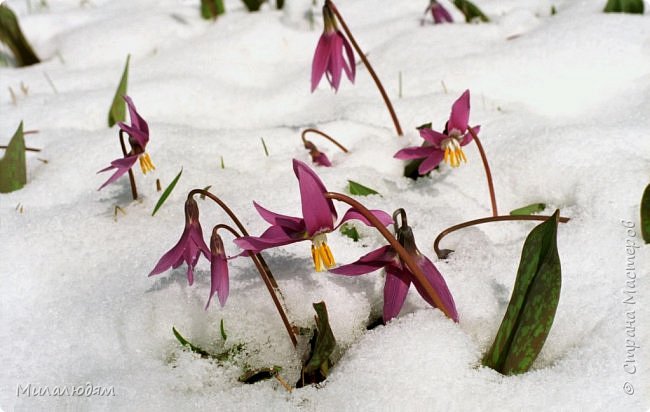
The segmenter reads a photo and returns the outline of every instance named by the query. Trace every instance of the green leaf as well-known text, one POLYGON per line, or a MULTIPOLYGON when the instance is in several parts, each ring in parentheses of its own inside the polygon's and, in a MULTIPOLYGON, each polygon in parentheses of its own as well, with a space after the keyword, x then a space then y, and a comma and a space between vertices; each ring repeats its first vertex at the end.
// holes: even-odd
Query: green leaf
POLYGON ((265 0, 242 0, 248 10, 248 11, 252 12, 254 11, 258 11, 265 0))
POLYGON ((368 187, 362 185, 356 182, 349 180, 348 179, 349 184, 349 188, 348 189, 350 193, 350 194, 360 196, 366 196, 374 194, 379 194, 378 192, 368 187))
POLYGON ((126 104, 123 98, 127 93, 128 74, 130 58, 130 53, 127 58, 123 73, 110 108, 108 116, 108 124, 109 128, 116 124, 118 122, 126 120, 126 104))
POLYGON ((316 322, 316 329, 310 343, 311 352, 308 359, 303 365, 301 378, 295 387, 301 387, 307 384, 318 383, 326 379, 332 365, 330 357, 336 346, 336 341, 329 324, 327 309, 324 302, 321 302, 312 304, 317 314, 315 318, 316 322))
POLYGON ((483 365, 491 368, 505 375, 520 374, 528 370, 541 350, 552 325, 559 300, 561 285, 561 270, 556 241, 559 210, 556 210, 552 217, 532 230, 524 244, 519 267, 511 299, 491 349, 487 352, 482 361, 483 365))
POLYGON ((349 223, 344 223, 340 228, 340 232, 345 236, 349 237, 350 238, 355 242, 359 241, 360 236, 356 228, 356 227, 349 223))
POLYGON ((646 243, 650 243, 650 184, 645 189, 642 197, 641 204, 641 226, 642 236, 645 242, 646 243))
POLYGON ((172 327, 173 334, 180 343, 182 346, 186 347, 193 352, 198 354, 203 357, 207 358, 208 357, 214 356, 199 347, 194 345, 185 339, 175 328, 176 327, 172 327))
POLYGON ((261 143, 262 143, 265 154, 268 157, 269 156, 269 152, 267 147, 263 138, 259 138, 261 139, 261 143))
MULTIPOLYGON (((212 186, 213 185, 209 185, 205 187, 204 186, 203 191, 208 192, 209 190, 212 186)), ((204 200, 206 196, 205 197, 205 193, 203 193, 200 195, 200 199, 204 200)))
POLYGON ((10 8, 3 4, 0 4, 0 42, 4 43, 12 52, 15 58, 16 64, 20 67, 35 64, 40 62, 40 60, 33 50, 29 43, 24 36, 21 29, 16 16, 10 8))
POLYGON ((180 171, 177 175, 169 185, 164 191, 158 201, 152 213, 153 217, 159 209, 164 203, 175 187, 177 183, 181 176, 183 170, 182 167, 180 171))
POLYGON ((225 341, 227 340, 227 336, 224 325, 224 321, 225 320, 221 319, 220 324, 220 333, 223 340, 225 341))
POLYGON ((187 347, 191 351, 198 354, 203 358, 208 358, 223 362, 231 360, 237 354, 241 352, 244 348, 244 344, 238 344, 231 347, 225 351, 217 354, 213 354, 191 343, 186 339, 173 327, 172 328, 173 334, 182 346, 187 347))
POLYGON ((4 156, 0 161, 0 193, 8 193, 22 188, 26 183, 26 167, 25 144, 23 134, 23 123, 22 120, 9 143, 5 152, 4 156))
POLYGON ((610 13, 620 13, 643 14, 644 12, 644 4, 643 0, 608 0, 603 12, 610 13))
POLYGON ((483 22, 490 22, 489 18, 481 11, 479 7, 467 0, 454 0, 454 5, 464 14, 466 22, 472 22, 476 18, 483 22))
POLYGON ((201 0, 201 16, 205 19, 216 19, 220 15, 225 13, 225 8, 223 0, 201 0))
POLYGON ((510 215, 530 215, 534 213, 541 212, 547 207, 544 203, 535 203, 510 211, 510 215))

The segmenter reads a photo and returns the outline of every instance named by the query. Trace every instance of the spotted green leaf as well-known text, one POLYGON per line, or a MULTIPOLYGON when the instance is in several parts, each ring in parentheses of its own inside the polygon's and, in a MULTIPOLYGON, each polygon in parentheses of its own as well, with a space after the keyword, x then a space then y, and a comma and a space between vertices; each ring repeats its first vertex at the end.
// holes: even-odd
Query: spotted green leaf
POLYGON ((609 13, 620 13, 643 14, 644 12, 644 4, 643 0, 608 0, 604 9, 604 12, 609 13))
POLYGON ((373 189, 370 188, 360 184, 351 180, 348 180, 349 184, 348 191, 349 189, 350 194, 360 196, 366 196, 374 194, 379 194, 378 192, 373 189))
POLYGON ((466 22, 470 22, 477 18, 483 22, 490 22, 489 18, 481 11, 479 7, 467 0, 454 0, 454 5, 462 12, 465 17, 466 22))
POLYGON ((22 188, 26 183, 26 167, 25 144, 23 134, 23 123, 21 122, 9 143, 5 152, 4 156, 0 161, 0 193, 8 193, 22 188))
POLYGON ((123 98, 127 93, 128 74, 130 58, 130 53, 127 58, 123 73, 110 108, 108 116, 108 126, 111 127, 118 122, 126 120, 126 104, 123 98))
POLYGON ((164 203, 175 187, 177 183, 181 176, 183 170, 182 167, 180 171, 177 175, 165 190, 162 194, 157 203, 152 213, 153 217, 159 209, 164 203))
POLYGON ((483 359, 482 364, 506 375, 525 373, 529 369, 541 350, 552 325, 560 296, 561 282, 561 270, 556 241, 559 210, 557 210, 552 217, 532 230, 524 244, 519 267, 511 299, 492 346, 483 359))
POLYGON ((641 204, 641 226, 642 236, 645 242, 646 243, 650 243, 650 184, 645 189, 642 197, 641 204))
POLYGON ((541 212, 547 207, 544 203, 535 203, 510 211, 510 215, 529 215, 534 213, 541 212))

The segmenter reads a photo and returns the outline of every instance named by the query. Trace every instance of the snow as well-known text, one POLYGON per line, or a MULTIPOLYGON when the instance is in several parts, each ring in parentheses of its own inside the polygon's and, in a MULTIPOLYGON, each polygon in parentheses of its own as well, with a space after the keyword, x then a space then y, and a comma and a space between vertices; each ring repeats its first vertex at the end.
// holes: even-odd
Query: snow
MULTIPOLYGON (((405 138, 396 138, 390 119, 365 68, 359 64, 354 86, 345 79, 335 95, 324 82, 314 94, 309 93, 310 62, 321 28, 318 16, 313 31, 304 16, 312 1, 287 0, 287 9, 246 13, 239 1, 226 1, 227 14, 214 23, 200 19, 196 1, 50 1, 47 9, 16 0, 7 3, 18 13, 23 30, 44 62, 24 69, 0 68, 0 132, 5 145, 20 121, 39 134, 26 135, 27 145, 44 149, 40 154, 28 153, 28 184, 24 189, 0 196, 0 365, 0 408, 7 410, 372 410, 646 410, 650 405, 648 341, 648 247, 636 248, 635 305, 625 304, 627 241, 643 244, 638 229, 638 204, 650 171, 647 107, 650 103, 650 27, 645 16, 602 14, 603 1, 476 1, 494 22, 468 26, 454 9, 455 25, 419 25, 427 1, 341 0, 338 5, 388 90, 405 130, 405 138), (266 226, 252 207, 252 199, 275 211, 297 216, 301 208, 291 158, 310 162, 300 140, 300 130, 314 126, 336 137, 351 150, 347 156, 316 137, 312 141, 332 158, 333 168, 315 168, 330 190, 344 191, 349 178, 383 194, 362 199, 366 206, 388 210, 405 207, 419 246, 441 270, 456 301, 461 323, 455 324, 425 304, 413 289, 398 319, 367 332, 364 325, 381 311, 383 281, 379 272, 354 279, 313 271, 307 242, 271 250, 265 256, 283 292, 292 322, 304 327, 313 326, 313 302, 325 300, 339 348, 331 375, 321 385, 287 392, 275 379, 247 386, 236 381, 244 362, 254 368, 279 365, 287 382, 297 381, 302 353, 296 353, 251 262, 239 258, 231 263, 231 292, 224 309, 215 303, 204 312, 209 288, 209 265, 201 260, 193 287, 187 285, 184 267, 148 279, 156 260, 177 241, 183 226, 183 203, 188 190, 207 186, 231 206, 251 232, 258 235, 266 226), (559 228, 558 243, 564 282, 554 326, 531 372, 507 378, 479 365, 499 325, 510 295, 524 239, 535 223, 494 223, 466 229, 443 239, 443 247, 457 250, 446 262, 436 259, 431 246, 436 235, 448 226, 490 214, 488 193, 478 151, 467 146, 468 164, 413 182, 401 176, 403 163, 392 158, 397 149, 420 142, 415 127, 428 121, 440 126, 447 118, 452 102, 468 87, 472 94, 471 124, 480 124, 482 140, 490 160, 501 213, 534 202, 547 202, 547 214, 558 208, 572 220, 559 228), (94 174, 120 155, 116 129, 106 128, 107 112, 128 53, 132 55, 128 91, 152 131, 148 150, 157 169, 151 176, 135 171, 141 200, 131 201, 127 177, 97 193, 107 176, 94 174), (223 318, 228 336, 225 347, 244 342, 245 350, 231 363, 219 365, 182 350, 171 332, 172 325, 195 344, 217 352, 224 348, 218 326, 223 318), (31 397, 17 394, 19 385, 61 386, 90 384, 115 388, 112 397, 31 397), (635 313, 636 374, 626 373, 626 311, 635 313), (182 167, 184 172, 175 190, 154 218, 150 215, 158 198, 155 179, 167 186, 182 167), (632 237, 620 221, 633 221, 637 234, 632 237), (636 388, 632 396, 623 392, 626 381, 636 388), (402 98, 397 98, 399 73, 403 78, 402 98), (266 157, 259 138, 264 138, 270 154, 266 157), (27 96, 20 92, 21 81, 30 89, 27 96), (14 105, 7 88, 18 94, 14 105)), ((348 263, 384 243, 378 234, 361 227, 363 239, 358 243, 334 233, 328 239, 338 263, 348 263)), ((199 202, 204 233, 227 217, 207 200, 199 202)))

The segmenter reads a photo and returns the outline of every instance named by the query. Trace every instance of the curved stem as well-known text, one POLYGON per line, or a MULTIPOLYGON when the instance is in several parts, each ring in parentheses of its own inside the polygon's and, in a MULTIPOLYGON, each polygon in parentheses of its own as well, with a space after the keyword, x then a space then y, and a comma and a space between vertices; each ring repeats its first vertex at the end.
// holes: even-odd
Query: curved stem
MULTIPOLYGON (((496 216, 468 221, 460 224, 455 225, 444 230, 435 238, 433 247, 435 252, 439 259, 446 259, 447 257, 453 250, 447 249, 439 249, 439 244, 443 237, 458 230, 471 226, 485 223, 503 221, 545 221, 552 216, 534 215, 506 215, 502 216, 496 216)), ((564 223, 568 222, 571 219, 564 217, 559 217, 559 222, 564 223)))
MULTIPOLYGON (((25 151, 38 152, 42 151, 40 150, 42 149, 27 147, 25 147, 25 151)), ((0 149, 6 149, 9 147, 6 145, 0 145, 0 149)))
POLYGON ((328 6, 336 16, 346 34, 374 81, 384 101, 393 121, 396 131, 399 136, 404 136, 398 119, 391 102, 384 88, 374 70, 349 29, 345 21, 332 1, 326 0, 326 6, 328 6))
MULTIPOLYGON (((133 168, 129 168, 128 172, 133 200, 137 200, 138 195, 134 176, 132 169, 133 168)), ((128 151, 127 153, 126 147, 123 136, 124 131, 120 129, 119 134, 119 138, 121 147, 123 154, 124 157, 127 157, 128 151)))
POLYGON ((360 213, 380 232, 398 254, 402 260, 423 288, 430 299, 434 302, 435 306, 441 310, 447 317, 453 319, 449 310, 444 304, 438 295, 435 290, 427 280, 425 276, 415 262, 413 258, 402 246, 397 240, 366 207, 357 201, 343 194, 331 192, 326 192, 324 197, 331 199, 347 203, 360 213))
POLYGON ((472 128, 468 126, 468 131, 472 136, 477 146, 482 159, 486 175, 490 197, 493 215, 494 217, 498 216, 497 206, 496 199, 493 182, 490 169, 486 155, 482 145, 477 135, 472 128))
MULTIPOLYGON (((282 304, 275 293, 273 293, 273 286, 266 280, 273 277, 269 269, 263 265, 257 255, 249 253, 247 256, 252 260, 265 283, 271 295, 273 301, 280 315, 280 316, 294 347, 297 347, 297 338, 294 330, 283 308, 282 304)), ((230 226, 225 224, 219 224, 214 226, 213 231, 217 232, 220 229, 226 230, 232 234, 236 238, 242 237, 242 235, 230 226)))
POLYGON ((319 135, 325 138, 334 144, 341 149, 344 153, 348 153, 349 152, 347 148, 341 144, 332 137, 325 133, 317 129, 312 128, 308 128, 303 131, 301 135, 301 139, 306 146, 307 142, 306 137, 305 137, 307 133, 314 133, 319 135))

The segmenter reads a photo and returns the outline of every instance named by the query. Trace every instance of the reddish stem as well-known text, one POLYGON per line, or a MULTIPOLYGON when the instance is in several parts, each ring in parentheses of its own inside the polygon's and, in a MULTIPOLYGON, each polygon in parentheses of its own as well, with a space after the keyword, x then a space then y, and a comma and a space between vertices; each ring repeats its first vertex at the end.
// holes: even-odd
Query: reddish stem
MULTIPOLYGON (((128 172, 133 200, 137 200, 138 196, 135 180, 132 168, 129 168, 128 172)), ((120 129, 119 134, 119 138, 121 147, 123 154, 124 157, 127 157, 128 153, 126 150, 126 146, 125 145, 123 135, 124 131, 120 129)))
POLYGON ((430 299, 434 302, 435 306, 441 310, 447 317, 453 319, 449 310, 442 301, 435 290, 428 281, 409 253, 403 248, 397 240, 367 208, 357 201, 343 194, 330 192, 325 193, 326 198, 344 202, 350 205, 365 217, 385 238, 399 255, 402 262, 404 262, 415 278, 422 286, 430 299))
POLYGON ((325 133, 317 129, 312 128, 308 128, 303 131, 301 135, 301 139, 306 146, 308 142, 305 136, 306 136, 307 133, 314 133, 319 135, 325 138, 334 144, 341 149, 344 153, 349 153, 348 149, 332 137, 325 133))
POLYGON ((326 0, 325 5, 330 8, 337 18, 346 34, 374 81, 384 101, 392 119, 396 131, 399 136, 404 136, 398 119, 391 102, 382 84, 368 60, 353 36, 346 23, 333 2, 329 0, 326 0))
MULTIPOLYGON (((247 255, 254 263, 260 275, 265 281, 266 286, 270 293, 273 301, 279 313, 283 323, 295 348, 297 345, 297 338, 293 328, 284 310, 282 304, 275 293, 272 292, 274 288, 265 280, 273 277, 270 270, 261 263, 257 255, 252 253, 247 255)), ((235 238, 240 238, 243 236, 229 225, 219 224, 213 227, 213 231, 217 231, 220 229, 228 230, 235 238)))
POLYGON ((477 135, 472 128, 468 126, 468 131, 472 136, 476 144, 482 159, 486 175, 490 197, 493 215, 494 217, 498 216, 497 205, 493 182, 491 172, 485 152, 481 143, 477 135))
MULTIPOLYGON (((505 215, 503 216, 496 216, 478 219, 469 221, 455 225, 446 229, 439 234, 434 241, 433 247, 435 252, 439 259, 446 259, 453 250, 447 249, 439 249, 439 244, 443 237, 451 233, 469 226, 477 225, 485 223, 503 221, 545 221, 552 216, 534 215, 505 215)), ((559 222, 564 223, 568 222, 571 219, 564 217, 559 217, 559 222)))

